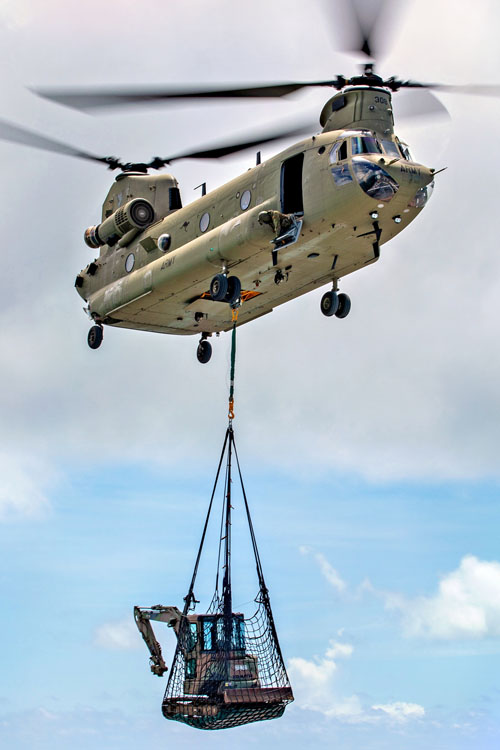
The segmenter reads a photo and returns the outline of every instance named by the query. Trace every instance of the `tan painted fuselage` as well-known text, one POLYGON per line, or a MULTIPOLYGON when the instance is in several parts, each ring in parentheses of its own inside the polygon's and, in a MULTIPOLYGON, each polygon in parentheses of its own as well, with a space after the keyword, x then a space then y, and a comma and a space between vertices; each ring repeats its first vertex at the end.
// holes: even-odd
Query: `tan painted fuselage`
POLYGON ((239 277, 244 293, 237 324, 242 324, 267 313, 280 304, 332 281, 336 286, 339 279, 377 260, 379 247, 408 226, 422 208, 414 196, 433 181, 433 170, 404 158, 384 153, 351 154, 352 138, 361 132, 397 144, 393 131, 390 95, 384 89, 362 89, 343 92, 345 105, 329 114, 329 105, 340 100, 337 94, 325 107, 322 116, 323 132, 302 141, 185 207, 169 210, 167 196, 178 182, 170 175, 121 174, 110 190, 103 208, 103 219, 132 198, 145 197, 154 206, 156 222, 128 242, 126 237, 112 247, 104 245, 99 258, 79 275, 78 293, 88 302, 88 310, 96 322, 115 326, 174 334, 214 333, 231 328, 231 309, 227 303, 213 301, 208 293, 212 277, 222 271, 239 277), (353 159, 379 165, 400 187, 387 203, 369 196, 353 176, 353 159), (271 210, 300 214, 303 224, 296 242, 278 250, 273 263, 273 229, 258 221, 261 212, 271 210), (282 166, 302 153, 300 185, 286 184, 282 166), (342 162, 352 177, 342 185, 335 181, 331 168, 342 162), (344 158, 332 163, 332 147, 345 140, 344 158), (171 243, 165 252, 158 247, 158 238, 169 234, 171 243), (282 276, 282 283, 276 283, 278 270, 282 276))

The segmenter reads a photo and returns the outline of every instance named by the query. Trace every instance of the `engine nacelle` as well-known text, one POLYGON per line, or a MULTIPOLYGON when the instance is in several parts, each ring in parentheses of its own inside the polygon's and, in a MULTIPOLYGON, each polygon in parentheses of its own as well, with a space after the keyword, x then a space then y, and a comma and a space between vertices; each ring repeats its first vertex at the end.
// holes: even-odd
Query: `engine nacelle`
POLYGON ((84 239, 87 245, 92 248, 97 248, 106 244, 113 246, 122 237, 132 230, 141 231, 151 224, 154 220, 154 209, 151 203, 143 198, 135 198, 119 208, 115 212, 99 225, 90 227, 84 231, 84 239))

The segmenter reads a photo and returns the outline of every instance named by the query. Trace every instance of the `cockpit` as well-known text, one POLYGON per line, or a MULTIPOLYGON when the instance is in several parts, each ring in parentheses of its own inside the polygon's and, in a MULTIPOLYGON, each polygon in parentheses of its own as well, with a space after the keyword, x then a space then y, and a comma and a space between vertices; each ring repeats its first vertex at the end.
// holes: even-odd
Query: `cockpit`
MULTIPOLYGON (((397 138, 395 140, 380 138, 370 131, 352 131, 344 133, 333 145, 330 151, 329 158, 333 178, 336 186, 340 187, 357 182, 364 192, 370 197, 380 202, 387 203, 395 196, 400 187, 396 180, 394 171, 385 169, 398 161, 413 162, 408 146, 397 138), (369 156, 381 157, 375 160, 365 158, 369 156)), ((420 208, 426 203, 432 191, 433 184, 420 189, 413 200, 409 205, 420 208)), ((408 170, 416 169, 408 164, 408 170)))

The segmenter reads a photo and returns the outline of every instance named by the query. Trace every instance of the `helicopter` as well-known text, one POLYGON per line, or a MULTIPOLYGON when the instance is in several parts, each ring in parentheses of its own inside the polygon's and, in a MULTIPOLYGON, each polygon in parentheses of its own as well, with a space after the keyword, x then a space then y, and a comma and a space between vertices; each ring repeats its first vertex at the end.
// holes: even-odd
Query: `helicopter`
MULTIPOLYGON (((104 326, 180 335, 198 335, 197 360, 207 364, 213 351, 208 339, 232 328, 236 315, 238 326, 271 312, 275 307, 328 283, 332 287, 320 299, 321 314, 343 320, 350 312, 351 300, 339 285, 346 276, 379 260, 381 245, 395 237, 414 220, 430 199, 438 171, 414 161, 407 145, 395 134, 392 97, 402 89, 424 89, 499 94, 499 87, 455 87, 380 77, 373 62, 367 62, 360 73, 348 79, 341 74, 329 80, 258 85, 236 88, 117 92, 37 91, 43 96, 61 104, 83 109, 165 100, 259 97, 282 97, 311 85, 335 90, 320 113, 321 132, 302 139, 263 163, 258 152, 255 167, 208 194, 203 186, 201 197, 183 207, 179 185, 173 174, 150 174, 178 160, 188 158, 211 159, 298 134, 298 129, 269 133, 255 139, 155 158, 145 163, 128 163, 114 157, 100 157, 6 123, 0 123, 0 137, 100 163, 120 171, 103 202, 100 223, 89 227, 83 236, 87 245, 100 254, 76 275, 75 287, 92 322, 87 341, 92 350, 102 345, 104 326)), ((375 22, 368 24, 356 14, 359 37, 358 51, 373 61, 375 22)))

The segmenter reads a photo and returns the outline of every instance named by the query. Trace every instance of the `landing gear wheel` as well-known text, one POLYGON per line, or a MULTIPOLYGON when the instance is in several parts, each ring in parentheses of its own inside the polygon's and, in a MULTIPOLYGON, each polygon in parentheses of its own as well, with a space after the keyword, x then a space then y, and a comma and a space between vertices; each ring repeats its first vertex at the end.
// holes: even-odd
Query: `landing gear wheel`
POLYGON ((224 274, 220 273, 213 277, 210 286, 210 293, 212 300, 217 301, 224 301, 228 290, 228 278, 224 274))
POLYGON ((212 354, 212 345, 205 339, 200 341, 197 350, 197 358, 199 362, 204 364, 209 362, 211 358, 212 354))
POLYGON ((335 314, 337 318, 341 319, 345 318, 349 314, 351 307, 351 301, 349 296, 343 292, 338 295, 338 308, 335 314))
POLYGON ((241 293, 241 283, 238 277, 234 276, 227 277, 228 286, 226 295, 224 301, 231 305, 235 303, 239 298, 241 293))
POLYGON ((95 325, 89 329, 87 340, 89 347, 92 349, 96 349, 100 347, 103 339, 103 330, 101 326, 95 325))
POLYGON ((320 305, 321 312, 326 316, 330 317, 336 314, 339 307, 339 297, 335 291, 331 291, 324 294, 321 300, 320 305))

